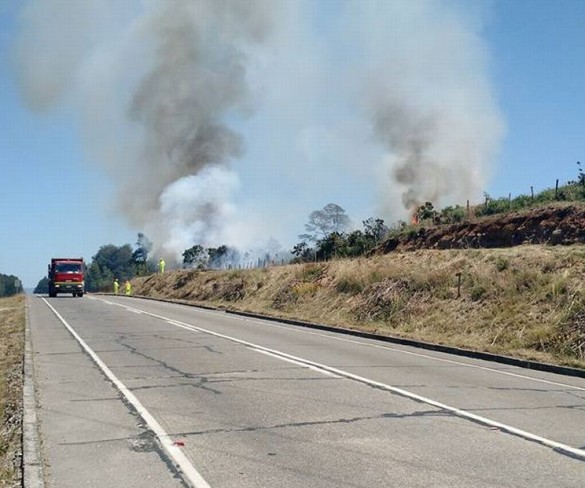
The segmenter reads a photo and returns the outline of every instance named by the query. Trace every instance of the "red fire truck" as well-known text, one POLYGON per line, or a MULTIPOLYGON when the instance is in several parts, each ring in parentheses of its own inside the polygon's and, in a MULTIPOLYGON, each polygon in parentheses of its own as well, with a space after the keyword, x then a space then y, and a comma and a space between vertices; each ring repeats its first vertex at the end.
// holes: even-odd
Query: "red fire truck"
POLYGON ((73 297, 82 297, 84 293, 84 278, 85 266, 83 258, 52 258, 51 262, 48 266, 49 292, 49 297, 55 297, 60 293, 72 293, 73 297))

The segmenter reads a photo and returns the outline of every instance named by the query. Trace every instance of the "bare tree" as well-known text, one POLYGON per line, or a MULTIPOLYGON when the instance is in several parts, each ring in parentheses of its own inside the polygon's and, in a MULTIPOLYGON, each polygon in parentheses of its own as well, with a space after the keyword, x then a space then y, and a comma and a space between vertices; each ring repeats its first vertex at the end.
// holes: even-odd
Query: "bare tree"
POLYGON ((344 209, 338 205, 333 203, 328 203, 323 209, 314 211, 309 214, 309 222, 305 225, 306 233, 299 235, 299 239, 315 242, 320 239, 327 238, 331 233, 335 232, 341 234, 350 228, 351 222, 344 209))

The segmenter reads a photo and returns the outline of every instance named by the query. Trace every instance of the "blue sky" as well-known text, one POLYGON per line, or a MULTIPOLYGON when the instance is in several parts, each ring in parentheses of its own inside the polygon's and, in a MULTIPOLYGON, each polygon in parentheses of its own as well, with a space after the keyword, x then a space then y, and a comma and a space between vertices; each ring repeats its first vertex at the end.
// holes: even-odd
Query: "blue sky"
POLYGON ((497 1, 485 36, 491 51, 495 86, 506 121, 507 131, 495 174, 488 191, 495 196, 504 196, 508 193, 528 193, 532 184, 537 190, 554 186, 557 177, 562 182, 575 178, 577 173, 576 162, 585 160, 585 126, 583 118, 585 107, 585 32, 582 27, 585 20, 585 2, 578 0, 561 0, 557 2, 542 0, 497 1))
MULTIPOLYGON (((116 185, 83 145, 79 116, 74 107, 66 103, 47 113, 33 113, 25 107, 16 85, 11 59, 16 32, 15 7, 0 1, 0 165, 1 169, 0 204, 0 273, 18 275, 26 286, 34 286, 45 273, 47 264, 52 256, 82 256, 88 261, 104 243, 134 244, 137 232, 143 230, 132 226, 116 211, 115 199, 116 185)), ((481 34, 489 54, 488 71, 491 85, 505 124, 505 133, 485 191, 495 197, 529 192, 532 185, 537 191, 577 177, 577 160, 585 161, 585 0, 496 0, 477 3, 485 13, 481 34)), ((287 231, 283 232, 280 222, 274 222, 274 236, 286 245, 304 230, 303 225, 309 212, 333 201, 344 207, 355 221, 374 215, 376 211, 365 181, 374 175, 358 167, 330 177, 328 186, 320 184, 325 176, 318 160, 338 156, 335 140, 329 142, 325 125, 336 109, 333 104, 314 110, 312 124, 302 141, 312 148, 312 156, 302 166, 275 170, 272 160, 288 156, 278 152, 287 149, 286 135, 278 133, 272 140, 254 138, 253 132, 267 126, 261 118, 236 122, 244 136, 248 157, 254 159, 254 165, 235 163, 241 183, 255 198, 246 197, 246 191, 235 196, 234 204, 260 214, 263 208, 281 206, 287 214, 287 231), (283 186, 271 188, 270 178, 279 178, 290 177, 291 193, 283 186), (292 186, 304 186, 305 192, 293 193, 292 186)), ((321 14, 309 29, 319 29, 322 35, 329 35, 323 13, 336 7, 336 1, 323 2, 321 14)), ((311 76, 319 82, 320 71, 312 69, 311 76)), ((328 47, 331 58, 343 55, 328 47)), ((265 220, 277 220, 273 214, 265 220)), ((324 77, 323 84, 332 82, 324 77)))

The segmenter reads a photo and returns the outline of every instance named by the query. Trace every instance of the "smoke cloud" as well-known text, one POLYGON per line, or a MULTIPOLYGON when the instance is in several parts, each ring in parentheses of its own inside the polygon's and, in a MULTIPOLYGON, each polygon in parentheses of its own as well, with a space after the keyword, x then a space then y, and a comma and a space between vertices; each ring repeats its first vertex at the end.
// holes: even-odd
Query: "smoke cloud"
POLYGON ((147 233, 161 254, 178 259, 189 246, 243 245, 268 238, 288 210, 297 215, 292 234, 297 235, 310 211, 332 200, 344 205, 358 193, 370 196, 378 186, 380 217, 395 220, 427 200, 438 205, 479 198, 501 139, 502 123, 489 82, 486 50, 480 35, 481 24, 467 16, 458 2, 433 0, 347 0, 339 3, 273 0, 83 0, 29 0, 22 9, 20 35, 15 49, 16 71, 23 97, 33 110, 46 111, 62 104, 79 112, 89 159, 104 167, 118 188, 117 208, 135 230, 147 233), (303 208, 298 201, 314 202, 319 191, 322 199, 313 207, 303 208), (243 208, 259 211, 257 219, 242 212, 243 208), (249 175, 256 172, 256 186, 249 175))
POLYGON ((387 151, 382 164, 382 202, 388 214, 396 209, 398 193, 402 205, 409 211, 427 201, 440 205, 465 202, 466 199, 476 200, 484 189, 502 135, 503 125, 489 82, 487 52, 479 31, 482 23, 474 22, 470 11, 466 12, 454 2, 423 0, 408 2, 390 2, 377 0, 351 4, 349 15, 362 40, 363 58, 362 73, 363 101, 376 138, 387 151))
POLYGON ((50 108, 72 93, 73 103, 82 109, 90 154, 108 169, 119 187, 119 209, 134 226, 151 233, 160 251, 176 256, 195 242, 210 245, 221 236, 221 227, 228 224, 230 194, 237 186, 237 176, 228 169, 232 161, 242 155, 244 145, 241 137, 228 126, 227 120, 245 116, 250 108, 250 90, 247 79, 247 67, 254 48, 261 45, 270 33, 273 11, 270 0, 251 0, 244 2, 222 0, 130 2, 131 8, 112 0, 89 0, 82 2, 63 0, 32 0, 22 12, 23 30, 17 49, 18 71, 22 91, 31 108, 41 111, 50 108))

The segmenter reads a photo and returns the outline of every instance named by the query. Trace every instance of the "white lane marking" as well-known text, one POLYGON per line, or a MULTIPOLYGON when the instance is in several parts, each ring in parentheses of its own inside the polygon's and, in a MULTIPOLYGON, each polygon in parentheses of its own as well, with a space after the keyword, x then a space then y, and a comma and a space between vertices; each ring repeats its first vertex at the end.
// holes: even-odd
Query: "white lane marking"
MULTIPOLYGON (((312 331, 308 328, 292 327, 285 325, 280 325, 271 321, 241 316, 234 314, 230 316, 243 322, 278 328, 297 333, 312 335, 349 343, 358 344, 363 346, 386 350, 403 354, 457 365, 481 370, 550 385, 582 391, 585 391, 585 387, 581 387, 573 385, 529 376, 521 374, 473 364, 455 360, 443 358, 405 350, 389 346, 364 342, 364 340, 351 339, 337 336, 334 332, 330 334, 312 331)), ((198 313, 206 314, 217 317, 218 312, 202 309, 197 309, 198 313)), ((92 299, 99 300, 104 300, 92 297, 92 299)), ((121 303, 116 305, 124 307, 121 303)), ((406 345, 403 347, 415 347, 406 345)))
MULTIPOLYGON (((520 374, 468 363, 460 361, 452 360, 404 350, 384 345, 370 343, 338 336, 294 328, 289 327, 255 319, 243 321, 258 323, 256 324, 280 328, 300 333, 313 335, 350 343, 362 345, 368 347, 376 348, 418 357, 454 364, 461 366, 483 370, 505 375, 547 384, 584 391, 585 387, 581 387, 573 385, 537 378, 520 374)), ((406 345, 404 347, 415 347, 406 345)))
POLYGON ((173 440, 166 432, 158 422, 147 410, 138 399, 114 374, 99 357, 83 340, 75 331, 46 299, 41 297, 46 304, 63 324, 110 380, 133 406, 149 427, 155 434, 172 460, 177 464, 185 477, 192 483, 195 488, 210 488, 210 486, 192 464, 178 446, 174 445, 173 440))
POLYGON ((576 457, 585 461, 585 450, 573 447, 499 422, 431 399, 400 388, 376 381, 336 368, 292 355, 284 352, 259 345, 176 320, 143 310, 144 314, 156 318, 183 329, 204 333, 250 347, 257 350, 271 353, 281 358, 291 359, 309 366, 372 386, 386 390, 407 398, 430 405, 458 416, 488 426, 497 428, 503 431, 540 444, 576 457))
MULTIPOLYGON (((431 360, 453 364, 460 366, 477 369, 503 375, 519 378, 545 384, 582 391, 585 391, 585 387, 581 387, 574 385, 538 378, 520 374, 468 363, 405 350, 389 346, 365 342, 362 340, 351 339, 337 336, 333 331, 329 334, 311 331, 309 328, 293 327, 285 325, 280 325, 271 321, 246 317, 235 314, 229 316, 237 320, 248 323, 254 323, 259 325, 278 328, 297 333, 312 335, 374 348, 381 349, 431 360)), ((218 312, 211 311, 204 309, 197 309, 198 313, 206 314, 217 317, 218 312)), ((105 301, 102 299, 92 297, 90 299, 105 301)), ((113 303, 114 304, 125 308, 124 305, 113 303)), ((406 345, 403 347, 415 347, 406 345)))
MULTIPOLYGON (((300 361, 295 360, 267 351, 249 347, 248 349, 285 361, 320 373, 321 374, 325 374, 334 378, 342 379, 343 377, 328 371, 324 370, 321 368, 317 368, 300 361)), ((176 325, 175 323, 171 325, 176 325)))

